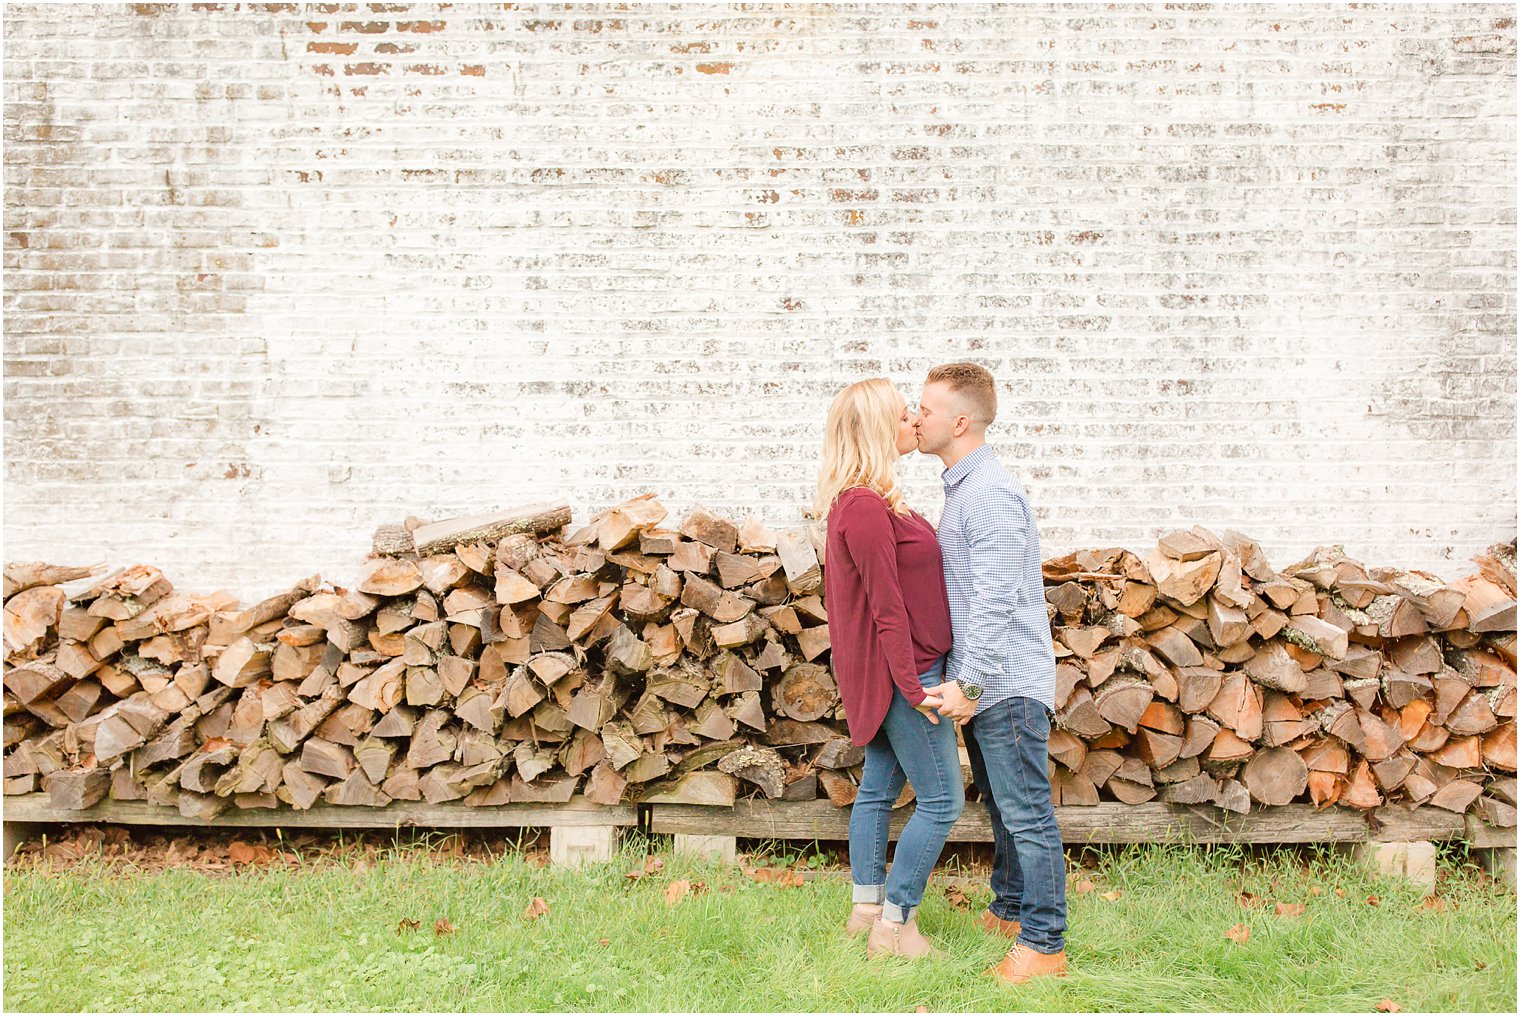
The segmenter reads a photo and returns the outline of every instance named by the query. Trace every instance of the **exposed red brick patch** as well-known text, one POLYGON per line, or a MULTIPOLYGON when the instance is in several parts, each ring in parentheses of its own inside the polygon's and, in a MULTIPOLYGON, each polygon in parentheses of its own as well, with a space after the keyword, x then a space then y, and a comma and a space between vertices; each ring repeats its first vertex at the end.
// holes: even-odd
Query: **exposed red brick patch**
POLYGON ((1089 243, 1094 243, 1101 239, 1104 234, 1088 230, 1073 234, 1068 238, 1070 243, 1079 245, 1089 243))
POLYGON ((137 3, 132 5, 134 13, 143 16, 155 16, 165 13, 172 8, 170 4, 137 3))
POLYGON ((710 75, 721 74, 728 74, 734 65, 730 62, 718 62, 714 63, 700 63, 696 65, 697 72, 710 75))
POLYGON ((909 30, 933 30, 938 28, 938 22, 931 20, 910 20, 907 26, 909 30))
POLYGON ((877 201, 880 193, 875 189, 863 190, 856 190, 837 188, 831 191, 831 200, 836 203, 849 203, 871 201, 877 201))
POLYGON ((377 54, 406 54, 415 52, 418 48, 416 44, 400 44, 385 42, 375 44, 375 50, 377 54))
POLYGON ((298 5, 291 3, 266 3, 262 4, 253 4, 249 5, 250 9, 272 14, 277 13, 295 13, 298 9, 298 5))
POLYGON ((308 42, 307 47, 308 52, 341 55, 352 55, 358 50, 358 43, 314 42, 308 42))
POLYGON ((379 64, 371 62, 345 65, 345 75, 376 75, 389 74, 391 67, 387 64, 379 64))
POLYGON ((193 3, 191 6, 192 11, 212 13, 213 12, 224 12, 227 6, 223 4, 197 3, 193 3))
POLYGON ((699 53, 706 54, 711 52, 715 48, 713 43, 703 41, 672 45, 671 52, 675 54, 682 54, 699 53))
POLYGON ((309 30, 314 33, 320 33, 326 30, 329 25, 327 22, 307 22, 306 24, 309 30))
POLYGON ((1347 106, 1343 103, 1321 103, 1317 104, 1311 104, 1311 109, 1331 111, 1339 112, 1344 110, 1347 106))
POLYGON ((845 224, 853 226, 864 224, 864 216, 862 211, 858 210, 850 210, 845 213, 845 224))
POLYGON ((390 23, 381 21, 359 22, 341 22, 340 31, 349 32, 356 32, 364 34, 377 34, 389 31, 390 23))
POLYGON ((1514 27, 1516 21, 1512 18, 1503 18, 1495 20, 1493 28, 1497 30, 1504 30, 1514 27))
POLYGON ((781 302, 782 307, 789 312, 795 312, 804 308, 804 304, 802 300, 794 297, 784 297, 781 302))
POLYGON ((424 34, 437 32, 444 29, 446 22, 442 21, 412 21, 408 22, 397 22, 396 27, 399 32, 411 32, 424 34))
POLYGON ((524 28, 529 31, 536 32, 543 30, 557 30, 562 27, 563 22, 559 21, 534 19, 522 23, 524 28))
POLYGON ((485 76, 485 67, 482 65, 462 65, 460 69, 461 74, 467 76, 474 76, 481 77, 485 76))
POLYGON ((437 76, 446 75, 448 72, 446 68, 442 66, 434 64, 419 64, 417 65, 410 65, 404 68, 404 73, 411 73, 420 74, 428 76, 437 76))
POLYGON ((313 66, 313 71, 318 74, 324 76, 334 76, 335 72, 332 66, 327 64, 318 64, 313 66))

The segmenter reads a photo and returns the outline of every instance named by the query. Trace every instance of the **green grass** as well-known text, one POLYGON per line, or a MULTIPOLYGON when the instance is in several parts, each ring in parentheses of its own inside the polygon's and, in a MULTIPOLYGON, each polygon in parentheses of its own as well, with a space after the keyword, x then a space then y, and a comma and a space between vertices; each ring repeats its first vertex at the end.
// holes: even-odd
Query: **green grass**
POLYGON ((1281 852, 1254 859, 1235 849, 1138 848, 1096 856, 1094 870, 1074 874, 1094 888, 1070 895, 1069 979, 1010 989, 978 975, 1003 949, 971 924, 988 895, 976 889, 969 910, 954 910, 940 881, 931 884, 919 924, 949 955, 931 964, 865 959, 864 942, 839 935, 848 907, 848 880, 817 879, 795 889, 758 882, 735 868, 695 864, 663 854, 664 869, 633 882, 623 876, 645 860, 636 842, 612 863, 566 873, 538 867, 514 852, 487 862, 442 863, 413 848, 384 852, 372 867, 327 863, 245 870, 221 876, 180 869, 136 873, 97 860, 55 870, 35 866, 6 871, 4 901, 4 1008, 15 1010, 528 1010, 888 1011, 1319 1010, 1370 1012, 1386 996, 1408 1010, 1516 1011, 1516 898, 1452 854, 1442 856, 1441 908, 1421 907, 1423 892, 1398 882, 1373 880, 1340 855, 1281 852), (675 878, 707 883, 707 890, 668 907, 664 891, 675 878), (522 916, 533 897, 544 897, 551 910, 535 922, 522 916), (1304 916, 1276 916, 1272 904, 1305 903, 1304 916), (1251 930, 1243 947, 1224 936, 1239 921, 1251 930), (1242 908, 1241 892, 1254 893, 1265 905, 1242 908), (456 926, 452 934, 433 933, 440 917, 456 926), (403 918, 421 922, 418 930, 397 932, 403 918))

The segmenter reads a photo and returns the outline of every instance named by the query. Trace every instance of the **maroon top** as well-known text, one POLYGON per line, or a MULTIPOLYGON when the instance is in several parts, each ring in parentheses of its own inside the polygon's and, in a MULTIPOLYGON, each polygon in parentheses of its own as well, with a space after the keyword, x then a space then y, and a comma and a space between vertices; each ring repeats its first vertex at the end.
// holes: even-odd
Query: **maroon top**
POLYGON ((940 549, 934 528, 919 514, 896 515, 877 492, 858 486, 838 495, 828 516, 825 579, 832 663, 853 744, 866 745, 876 734, 890 706, 894 684, 910 704, 917 705, 926 697, 917 677, 952 647, 951 624, 940 549))

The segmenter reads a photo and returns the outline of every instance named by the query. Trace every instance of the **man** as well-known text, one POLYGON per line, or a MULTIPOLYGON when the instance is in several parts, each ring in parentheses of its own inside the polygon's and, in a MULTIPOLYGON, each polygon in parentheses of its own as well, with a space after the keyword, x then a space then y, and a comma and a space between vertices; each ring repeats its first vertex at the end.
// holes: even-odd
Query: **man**
POLYGON ((1043 591, 1039 538, 1026 492, 999 462, 984 436, 997 411, 992 374, 974 363, 952 363, 930 371, 919 405, 919 451, 942 459, 946 501, 938 529, 954 636, 944 683, 925 690, 943 700, 938 712, 962 725, 975 783, 988 809, 994 833, 993 901, 979 921, 983 931, 1016 939, 1006 957, 987 972, 1017 985, 1039 976, 1065 976, 1065 862, 1047 775, 1048 739, 1054 704, 1055 662, 1043 591))

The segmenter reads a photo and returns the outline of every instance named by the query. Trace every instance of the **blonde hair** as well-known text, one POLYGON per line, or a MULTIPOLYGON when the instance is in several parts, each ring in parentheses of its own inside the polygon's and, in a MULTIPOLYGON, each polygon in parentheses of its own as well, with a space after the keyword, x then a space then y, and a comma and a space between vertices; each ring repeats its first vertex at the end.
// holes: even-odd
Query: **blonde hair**
POLYGON ((855 487, 865 487, 878 493, 895 513, 903 515, 909 510, 898 487, 896 473, 897 391, 885 378, 871 378, 851 384, 836 395, 830 406, 826 421, 814 514, 820 520, 825 518, 838 494, 855 487))

